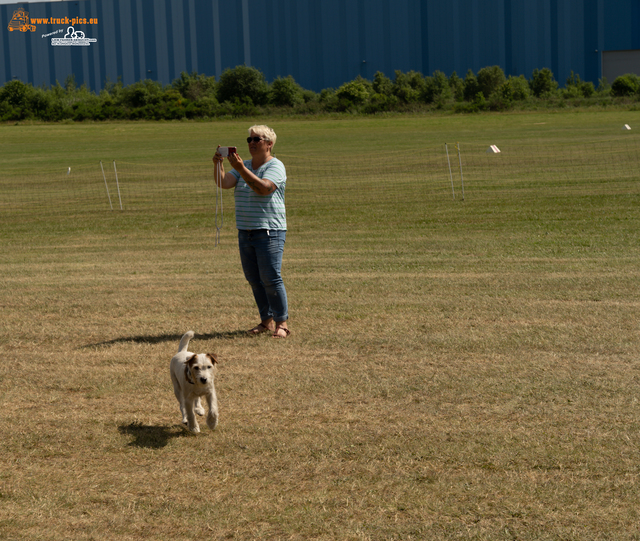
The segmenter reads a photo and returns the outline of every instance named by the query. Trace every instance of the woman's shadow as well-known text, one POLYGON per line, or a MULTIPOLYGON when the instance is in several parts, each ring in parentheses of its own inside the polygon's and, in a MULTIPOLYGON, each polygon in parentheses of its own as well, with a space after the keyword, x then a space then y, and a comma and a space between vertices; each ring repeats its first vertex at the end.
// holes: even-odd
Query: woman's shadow
MULTIPOLYGON (((163 334, 161 335, 145 335, 121 337, 110 340, 92 344, 87 344, 81 347, 86 348, 109 346, 122 343, 156 344, 166 342, 176 342, 176 347, 184 334, 163 334)), ((241 338, 245 338, 249 336, 247 332, 242 330, 203 334, 195 334, 194 339, 199 340, 234 339, 241 338)))

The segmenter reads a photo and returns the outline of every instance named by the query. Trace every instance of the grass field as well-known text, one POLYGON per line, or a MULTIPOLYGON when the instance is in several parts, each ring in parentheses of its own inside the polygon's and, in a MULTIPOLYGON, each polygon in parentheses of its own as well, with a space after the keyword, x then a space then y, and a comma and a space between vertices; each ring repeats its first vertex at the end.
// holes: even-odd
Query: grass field
MULTIPOLYGON (((119 211, 88 210, 69 200, 56 211, 3 212, 0 221, 0 353, 4 361, 0 369, 0 538, 10 540, 381 539, 574 540, 640 540, 640 320, 640 169, 632 154, 612 155, 598 174, 587 174, 594 145, 621 146, 624 123, 640 129, 640 111, 464 116, 403 116, 267 121, 279 135, 276 151, 290 169, 288 187, 289 228, 283 272, 290 302, 292 336, 286 340, 244 336, 257 321, 253 300, 241 273, 229 193, 221 244, 215 248, 215 218, 210 209, 182 205, 119 211), (193 436, 183 430, 167 367, 183 333, 192 328, 196 334, 191 350, 218 354, 219 428, 193 436), (465 200, 453 199, 447 171, 430 173, 430 188, 415 188, 416 155, 424 148, 443 148, 445 141, 482 152, 463 154, 469 174, 465 200), (488 145, 497 144, 508 167, 481 168, 488 145), (541 169, 524 148, 552 148, 541 169), (392 157, 393 180, 382 164, 392 157)), ((104 161, 148 164, 152 171, 171 170, 179 183, 181 164, 209 164, 215 144, 241 144, 250 121, 204 123, 127 123, 0 126, 0 190, 104 161)))

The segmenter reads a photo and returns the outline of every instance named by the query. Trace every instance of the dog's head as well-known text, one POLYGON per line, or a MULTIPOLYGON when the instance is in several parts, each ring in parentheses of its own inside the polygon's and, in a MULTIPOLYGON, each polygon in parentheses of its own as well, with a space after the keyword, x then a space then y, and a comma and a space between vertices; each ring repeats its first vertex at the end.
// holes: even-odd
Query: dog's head
POLYGON ((217 362, 217 357, 213 354, 194 354, 186 359, 185 366, 185 375, 188 382, 197 385, 206 385, 214 381, 214 367, 217 362))

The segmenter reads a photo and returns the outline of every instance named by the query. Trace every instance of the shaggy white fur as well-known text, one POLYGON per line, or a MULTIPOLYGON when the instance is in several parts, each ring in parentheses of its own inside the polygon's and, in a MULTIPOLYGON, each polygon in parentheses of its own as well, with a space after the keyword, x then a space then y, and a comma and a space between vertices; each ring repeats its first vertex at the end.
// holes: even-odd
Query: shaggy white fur
POLYGON ((183 335, 180 342, 178 352, 171 360, 170 369, 175 395, 179 403, 182 416, 182 421, 193 432, 200 432, 199 426, 195 414, 204 415, 205 411, 200 402, 200 397, 205 396, 208 406, 207 425, 212 429, 216 428, 218 421, 218 409, 217 398, 214 383, 214 373, 217 356, 210 354, 195 354, 187 351, 189 342, 194 335, 193 331, 189 331, 183 335))

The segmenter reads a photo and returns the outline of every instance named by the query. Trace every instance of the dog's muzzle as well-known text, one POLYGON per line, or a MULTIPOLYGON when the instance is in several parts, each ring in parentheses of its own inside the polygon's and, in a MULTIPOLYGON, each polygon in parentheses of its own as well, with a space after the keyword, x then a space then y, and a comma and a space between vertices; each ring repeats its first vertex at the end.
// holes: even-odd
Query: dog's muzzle
POLYGON ((203 377, 199 378, 201 383, 204 384, 208 383, 207 382, 207 378, 203 377))

